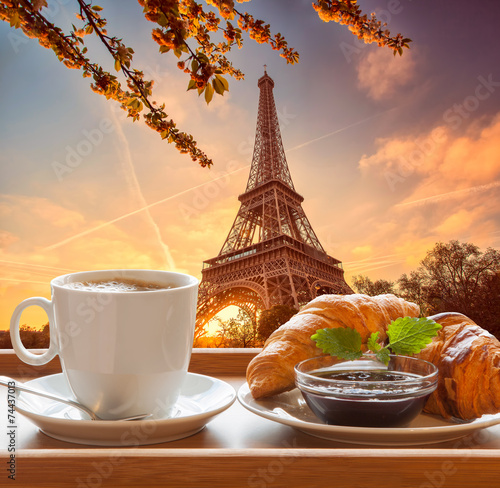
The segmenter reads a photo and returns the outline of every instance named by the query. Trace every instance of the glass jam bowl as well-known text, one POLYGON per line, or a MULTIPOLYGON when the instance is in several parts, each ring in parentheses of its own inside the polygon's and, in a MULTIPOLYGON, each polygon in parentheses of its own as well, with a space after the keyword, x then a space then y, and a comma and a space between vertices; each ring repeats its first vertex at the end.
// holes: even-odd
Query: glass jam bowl
POLYGON ((321 356, 303 361, 295 366, 295 376, 296 384, 308 405, 318 418, 327 424, 364 427, 404 427, 420 414, 429 396, 437 388, 438 368, 429 362, 413 357, 390 355, 390 360, 387 366, 370 353, 359 359, 351 361, 329 356, 321 356))

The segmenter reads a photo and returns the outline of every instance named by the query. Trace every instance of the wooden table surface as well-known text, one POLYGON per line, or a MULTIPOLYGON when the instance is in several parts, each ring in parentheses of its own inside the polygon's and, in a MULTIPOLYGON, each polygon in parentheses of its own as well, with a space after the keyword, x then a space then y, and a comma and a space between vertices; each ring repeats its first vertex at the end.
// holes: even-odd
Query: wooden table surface
MULTIPOLYGON (((58 487, 93 488, 111 486, 134 487, 164 486, 173 488, 214 486, 219 487, 266 487, 309 488, 329 486, 343 488, 449 488, 500 488, 500 425, 457 440, 426 446, 396 448, 353 445, 320 439, 291 428, 254 415, 237 402, 214 419, 199 433, 178 441, 141 447, 105 448, 68 443, 50 438, 42 433, 27 419, 17 413, 18 427, 16 441, 16 480, 12 481, 7 478, 8 440, 6 428, 0 444, 3 465, 0 471, 0 486, 54 488, 58 487)), ((244 382, 245 367, 258 350, 195 349, 189 371, 217 377, 231 384, 237 390, 244 382)), ((57 358, 46 366, 32 367, 21 363, 11 350, 0 351, 0 373, 21 380, 61 372, 57 358)), ((6 388, 0 392, 0 416, 7 425, 6 388)))

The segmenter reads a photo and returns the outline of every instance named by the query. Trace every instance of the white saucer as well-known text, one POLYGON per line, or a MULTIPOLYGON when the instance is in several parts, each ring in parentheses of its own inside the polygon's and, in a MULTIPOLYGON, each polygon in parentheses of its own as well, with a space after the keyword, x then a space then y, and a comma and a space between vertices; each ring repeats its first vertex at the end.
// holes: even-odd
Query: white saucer
MULTIPOLYGON (((51 437, 73 443, 103 446, 132 446, 153 444, 171 441, 190 436, 202 430, 209 421, 229 407, 235 401, 236 393, 233 387, 218 379, 188 372, 172 418, 131 421, 91 421, 77 409, 54 401, 20 392, 16 404, 16 410, 26 416, 44 433, 51 437)), ((26 384, 63 397, 74 399, 66 380, 63 374, 55 374, 26 382, 26 384)))
POLYGON ((322 423, 308 407, 298 389, 261 400, 255 400, 250 393, 248 384, 244 384, 238 391, 238 399, 243 406, 252 412, 267 419, 296 428, 308 434, 325 439, 354 444, 395 446, 432 444, 457 439, 477 431, 500 423, 500 414, 492 415, 486 415, 469 423, 455 423, 440 417, 422 414, 413 421, 407 428, 372 428, 329 425, 322 423))

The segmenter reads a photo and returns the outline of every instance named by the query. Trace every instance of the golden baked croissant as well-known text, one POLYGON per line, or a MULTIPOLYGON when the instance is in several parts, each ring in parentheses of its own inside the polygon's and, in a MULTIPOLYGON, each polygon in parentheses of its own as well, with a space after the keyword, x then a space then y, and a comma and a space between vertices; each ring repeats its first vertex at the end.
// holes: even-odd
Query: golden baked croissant
POLYGON ((294 366, 301 361, 324 354, 310 338, 318 329, 343 327, 356 329, 360 334, 365 345, 372 332, 379 332, 379 340, 385 340, 387 325, 396 318, 406 316, 419 317, 419 306, 390 294, 372 297, 360 294, 350 295, 321 295, 304 306, 301 311, 271 334, 260 353, 248 365, 246 376, 252 396, 257 399, 290 390, 295 387, 294 366))
POLYGON ((442 329, 429 345, 416 356, 431 362, 439 368, 438 388, 429 398, 423 410, 429 413, 441 415, 446 418, 455 417, 468 420, 480 417, 484 414, 492 414, 500 412, 500 342, 491 334, 464 315, 457 313, 444 313, 429 317, 442 325, 442 329))

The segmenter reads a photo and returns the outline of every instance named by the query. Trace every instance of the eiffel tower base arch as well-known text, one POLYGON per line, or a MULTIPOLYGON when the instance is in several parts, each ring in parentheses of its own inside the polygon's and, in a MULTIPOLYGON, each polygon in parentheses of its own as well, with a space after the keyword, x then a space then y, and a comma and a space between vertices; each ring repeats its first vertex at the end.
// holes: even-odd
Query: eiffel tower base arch
POLYGON ((227 256, 214 258, 205 262, 206 267, 202 272, 198 303, 197 322, 198 333, 216 315, 226 307, 233 305, 243 309, 255 318, 263 310, 268 309, 275 305, 288 305, 297 309, 317 296, 325 293, 348 294, 353 293, 343 278, 343 271, 339 262, 326 254, 313 256, 307 247, 301 252, 298 242, 291 248, 290 238, 281 237, 264 243, 256 244, 245 252, 245 256, 227 260, 227 256))

